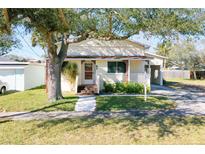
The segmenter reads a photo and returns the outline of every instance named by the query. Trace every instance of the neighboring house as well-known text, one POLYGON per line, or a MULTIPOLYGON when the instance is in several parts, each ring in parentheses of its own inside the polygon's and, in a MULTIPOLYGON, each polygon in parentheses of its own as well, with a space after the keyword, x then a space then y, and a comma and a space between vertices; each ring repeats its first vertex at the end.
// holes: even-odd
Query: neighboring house
POLYGON ((78 76, 74 88, 63 76, 62 79, 62 91, 70 91, 74 90, 79 92, 85 88, 90 85, 96 86, 98 92, 103 89, 103 82, 132 82, 145 83, 150 86, 152 80, 149 79, 153 77, 153 83, 162 84, 162 73, 163 63, 164 57, 159 56, 154 54, 150 54, 147 52, 145 52, 148 47, 142 44, 138 43, 128 40, 110 40, 108 41, 104 40, 90 39, 86 40, 78 43, 70 44, 65 61, 76 63, 78 67, 78 76), (151 72, 151 77, 149 76, 151 72), (150 66, 152 70, 150 70, 150 66))
POLYGON ((6 82, 8 86, 8 90, 24 91, 24 90, 28 89, 45 84, 45 64, 37 63, 22 62, 18 62, 13 60, 11 60, 5 57, 0 57, 0 79, 2 82, 6 82))

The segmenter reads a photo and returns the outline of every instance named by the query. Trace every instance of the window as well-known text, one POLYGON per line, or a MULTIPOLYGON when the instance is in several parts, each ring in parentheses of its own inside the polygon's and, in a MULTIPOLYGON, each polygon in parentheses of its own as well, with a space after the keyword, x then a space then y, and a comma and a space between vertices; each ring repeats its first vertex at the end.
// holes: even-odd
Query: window
POLYGON ((126 71, 126 63, 124 62, 108 62, 108 73, 125 73, 126 71))

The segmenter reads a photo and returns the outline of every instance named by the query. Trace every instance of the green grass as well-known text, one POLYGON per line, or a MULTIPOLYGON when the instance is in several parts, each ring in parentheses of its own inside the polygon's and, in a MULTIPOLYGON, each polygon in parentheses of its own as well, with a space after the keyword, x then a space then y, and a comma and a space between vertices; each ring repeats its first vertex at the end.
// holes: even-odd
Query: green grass
POLYGON ((126 110, 133 109, 144 110, 148 110, 167 109, 171 109, 175 108, 176 105, 175 102, 168 100, 168 98, 166 97, 148 97, 147 101, 145 103, 144 98, 145 97, 127 96, 108 96, 110 97, 102 96, 98 96, 96 99, 96 105, 97 103, 96 109, 99 111, 109 111, 126 110))
POLYGON ((142 117, 131 118, 127 118, 119 119, 121 118, 105 119, 96 118, 70 119, 55 120, 41 121, 16 121, 0 122, 0 144, 205 144, 205 117, 198 117, 194 116, 184 117, 179 117, 175 116, 171 117, 165 116, 144 116, 142 117))
POLYGON ((205 87, 205 80, 201 80, 185 79, 180 79, 176 78, 174 79, 166 79, 165 83, 164 85, 174 88, 178 88, 184 86, 196 86, 205 87))
POLYGON ((63 111, 67 111, 74 110, 75 103, 77 102, 77 98, 75 95, 71 94, 65 94, 65 99, 53 103, 49 103, 47 100, 47 96, 44 87, 40 87, 36 88, 22 92, 7 93, 6 95, 1 95, 0 98, 0 111, 45 111, 59 111, 57 110, 63 111))

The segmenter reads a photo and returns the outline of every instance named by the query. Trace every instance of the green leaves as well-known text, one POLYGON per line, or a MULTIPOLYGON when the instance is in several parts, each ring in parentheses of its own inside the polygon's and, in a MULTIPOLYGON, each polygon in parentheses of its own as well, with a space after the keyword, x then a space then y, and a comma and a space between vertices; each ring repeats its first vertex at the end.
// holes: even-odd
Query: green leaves
POLYGON ((198 70, 202 68, 205 63, 204 64, 203 58, 203 54, 196 49, 194 42, 190 40, 185 40, 187 41, 184 41, 173 44, 169 53, 168 59, 171 64, 171 65, 175 65, 178 66, 183 69, 186 68, 190 70, 198 70))
POLYGON ((19 41, 17 39, 12 36, 9 36, 4 34, 0 34, 0 56, 7 54, 11 49, 11 47, 18 47, 19 43, 18 45, 19 41))
MULTIPOLYGON (((31 31, 35 31, 36 35, 38 32, 38 40, 34 36, 32 40, 34 46, 37 42, 36 40, 40 41, 40 44, 46 47, 48 43, 46 40, 46 36, 48 33, 52 33, 52 35, 57 35, 61 34, 61 36, 52 40, 54 45, 57 42, 62 40, 65 36, 74 38, 78 38, 82 37, 81 41, 89 37, 92 38, 121 39, 129 38, 131 36, 139 33, 140 32, 157 37, 164 39, 176 38, 179 34, 185 36, 198 36, 204 34, 204 14, 205 14, 203 9, 160 9, 156 8, 138 9, 117 9, 119 8, 111 9, 38 9, 40 8, 32 9, 19 9, 13 8, 8 10, 8 16, 7 21, 12 25, 11 28, 12 28, 18 25, 22 25, 31 31)), ((9 27, 7 22, 5 22, 5 16, 0 8, 0 34, 5 33, 5 29, 9 27)))

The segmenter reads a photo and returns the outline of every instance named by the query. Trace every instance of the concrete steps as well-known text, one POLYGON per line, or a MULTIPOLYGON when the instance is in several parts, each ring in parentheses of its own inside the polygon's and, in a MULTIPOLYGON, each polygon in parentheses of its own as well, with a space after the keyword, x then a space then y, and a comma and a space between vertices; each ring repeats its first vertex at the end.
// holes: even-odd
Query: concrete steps
POLYGON ((81 95, 93 95, 97 93, 97 85, 93 84, 89 85, 82 85, 78 86, 78 94, 81 95))

